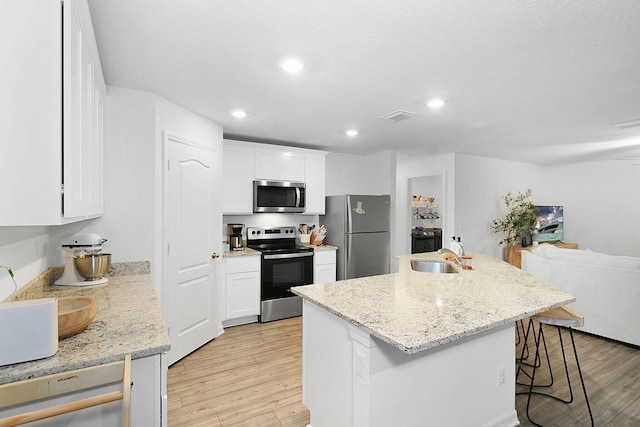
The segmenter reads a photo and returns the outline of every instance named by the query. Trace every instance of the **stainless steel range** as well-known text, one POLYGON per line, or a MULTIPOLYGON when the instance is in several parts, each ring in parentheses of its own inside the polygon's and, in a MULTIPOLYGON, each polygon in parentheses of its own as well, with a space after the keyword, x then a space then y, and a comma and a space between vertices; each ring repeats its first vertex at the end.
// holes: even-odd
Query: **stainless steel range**
POLYGON ((290 291, 291 287, 313 283, 313 248, 299 247, 296 242, 296 230, 293 226, 268 228, 254 227, 247 227, 247 247, 262 252, 261 271, 261 309, 260 322, 267 322, 302 315, 302 300, 290 291))

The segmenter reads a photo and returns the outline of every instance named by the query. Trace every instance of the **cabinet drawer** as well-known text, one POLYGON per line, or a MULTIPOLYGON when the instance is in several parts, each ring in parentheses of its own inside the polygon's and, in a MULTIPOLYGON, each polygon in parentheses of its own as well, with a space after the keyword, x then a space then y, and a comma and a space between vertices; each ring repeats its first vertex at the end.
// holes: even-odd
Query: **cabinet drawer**
POLYGON ((327 264, 336 264, 336 250, 316 250, 314 253, 315 263, 316 265, 327 264))
POLYGON ((260 271, 260 255, 243 256, 228 257, 226 261, 227 265, 226 264, 227 269, 226 270, 227 274, 239 273, 244 272, 260 271))

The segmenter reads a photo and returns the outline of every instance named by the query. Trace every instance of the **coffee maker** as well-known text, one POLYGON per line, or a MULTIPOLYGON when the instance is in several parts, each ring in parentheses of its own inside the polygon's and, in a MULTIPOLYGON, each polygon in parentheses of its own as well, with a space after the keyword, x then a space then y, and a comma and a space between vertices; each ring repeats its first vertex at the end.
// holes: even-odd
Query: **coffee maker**
POLYGON ((244 224, 228 224, 228 228, 229 238, 228 236, 229 243, 229 247, 231 251, 240 251, 245 249, 244 243, 242 235, 244 224))

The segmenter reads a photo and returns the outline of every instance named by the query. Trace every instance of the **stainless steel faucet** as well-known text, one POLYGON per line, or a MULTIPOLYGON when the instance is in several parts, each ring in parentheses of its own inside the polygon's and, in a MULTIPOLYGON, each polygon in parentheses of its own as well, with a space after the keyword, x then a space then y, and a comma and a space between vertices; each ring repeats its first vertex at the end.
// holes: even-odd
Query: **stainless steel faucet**
POLYGON ((447 248, 442 248, 437 251, 439 254, 448 253, 452 255, 454 257, 461 267, 465 265, 465 260, 460 256, 454 252, 447 248))

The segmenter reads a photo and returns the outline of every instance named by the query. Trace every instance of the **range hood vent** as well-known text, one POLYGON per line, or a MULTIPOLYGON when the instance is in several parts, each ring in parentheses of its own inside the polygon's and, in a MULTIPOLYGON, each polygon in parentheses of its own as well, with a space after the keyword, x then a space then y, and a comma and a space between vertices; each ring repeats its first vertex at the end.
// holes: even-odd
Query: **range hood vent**
POLYGON ((411 118, 417 115, 417 113, 412 112, 404 110, 397 110, 381 116, 379 118, 390 121, 396 122, 411 118))

